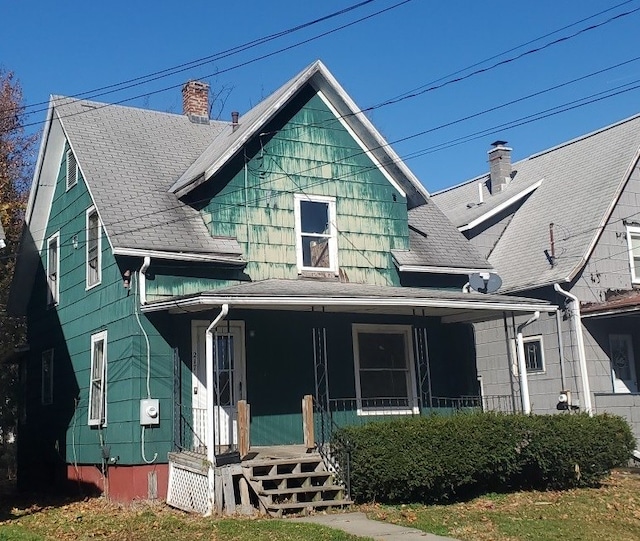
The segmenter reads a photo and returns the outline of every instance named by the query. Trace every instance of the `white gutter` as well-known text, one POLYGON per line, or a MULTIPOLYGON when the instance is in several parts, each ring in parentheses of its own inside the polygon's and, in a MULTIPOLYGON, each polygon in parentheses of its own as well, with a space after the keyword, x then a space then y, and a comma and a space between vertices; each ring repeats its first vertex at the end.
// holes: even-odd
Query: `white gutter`
POLYGON ((474 228, 478 225, 482 223, 496 215, 538 188, 542 183, 544 179, 542 179, 521 191, 510 198, 469 223, 458 227, 459 232, 463 232, 474 228))
POLYGON ((146 273, 151 263, 151 258, 147 256, 144 259, 143 264, 139 272, 139 286, 140 290, 139 294, 140 298, 140 305, 143 306, 147 304, 146 295, 146 273))
POLYGON ((161 311, 176 308, 186 309, 202 307, 202 309, 213 305, 230 304, 236 306, 272 307, 293 306, 307 307, 312 306, 349 306, 372 307, 400 307, 484 310, 528 312, 538 311, 545 312, 554 312, 557 307, 544 303, 536 304, 477 301, 469 300, 441 299, 401 298, 333 297, 256 297, 214 296, 207 297, 199 296, 190 298, 155 302, 143 308, 143 312, 161 311))
POLYGON ((206 396, 208 425, 206 432, 207 461, 209 465, 208 471, 209 493, 210 506, 208 515, 212 514, 214 506, 213 496, 215 492, 214 472, 213 467, 215 463, 215 451, 214 414, 214 385, 213 332, 218 323, 227 316, 229 308, 229 304, 222 304, 220 312, 207 328, 205 333, 206 343, 205 353, 206 361, 206 386, 207 392, 206 396))
POLYGON ((537 311, 527 321, 517 327, 517 354, 521 392, 521 399, 523 411, 524 414, 531 414, 531 409, 526 364, 525 360, 524 343, 522 331, 525 327, 538 320, 541 312, 537 311))
POLYGON ((215 262, 232 264, 236 266, 244 266, 247 264, 239 257, 214 255, 205 253, 197 253, 177 252, 150 250, 141 249, 121 248, 116 247, 113 250, 114 255, 141 257, 152 257, 155 259, 165 259, 185 261, 192 261, 215 262))
POLYGON ((424 266, 416 265, 399 265, 396 263, 399 272, 408 272, 442 274, 455 274, 466 275, 471 273, 488 272, 491 270, 486 268, 485 269, 450 267, 424 266))
POLYGON ((571 300, 574 307, 571 311, 570 315, 576 336, 578 352, 579 365, 582 383, 582 391, 583 397, 581 401, 583 405, 583 410, 593 416, 590 386, 589 382, 582 328, 580 309, 580 304, 578 298, 574 295, 561 288, 559 284, 555 282, 554 287, 555 291, 571 300))

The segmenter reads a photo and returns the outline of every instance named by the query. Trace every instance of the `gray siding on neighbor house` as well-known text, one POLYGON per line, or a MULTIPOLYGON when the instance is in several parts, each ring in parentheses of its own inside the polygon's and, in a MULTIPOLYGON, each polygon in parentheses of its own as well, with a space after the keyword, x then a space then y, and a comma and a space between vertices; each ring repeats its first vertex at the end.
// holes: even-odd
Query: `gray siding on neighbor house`
POLYGON ((595 394, 595 404, 596 410, 600 413, 608 413, 624 417, 629 423, 636 441, 640 441, 640 394, 595 394))
MULTIPOLYGON (((632 289, 631 276, 626 230, 626 223, 640 225, 640 168, 636 165, 627 184, 624 189, 583 271, 571 291, 583 302, 600 302, 605 301, 608 292, 632 289)), ((562 237, 560 237, 555 249, 561 253, 562 247, 562 237)))

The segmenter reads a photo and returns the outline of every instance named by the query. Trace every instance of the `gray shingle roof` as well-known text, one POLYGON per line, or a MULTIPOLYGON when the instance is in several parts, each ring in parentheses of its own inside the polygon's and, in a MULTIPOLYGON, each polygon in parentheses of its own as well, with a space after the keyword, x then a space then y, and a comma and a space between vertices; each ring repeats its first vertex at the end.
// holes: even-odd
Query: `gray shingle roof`
POLYGON ((237 153, 240 152, 245 142, 259 133, 263 126, 268 122, 294 97, 307 85, 323 92, 342 119, 363 142, 384 169, 402 188, 406 192, 409 208, 422 204, 428 197, 428 192, 360 110, 319 59, 300 72, 239 119, 239 125, 235 131, 228 129, 215 139, 171 187, 171 191, 179 195, 184 195, 212 176, 237 153))
POLYGON ((168 189, 210 143, 230 128, 227 123, 213 121, 209 124, 193 124, 186 116, 54 96, 53 103, 95 202, 100 216, 114 249, 148 250, 193 253, 239 258, 242 250, 235 239, 211 237, 202 219, 197 211, 179 201, 168 189))
MULTIPOLYGON (((484 212, 498 205, 501 200, 544 179, 540 186, 531 194, 516 212, 488 258, 503 280, 503 290, 523 290, 556 282, 570 281, 581 269, 625 182, 640 145, 640 115, 638 115, 530 157, 512 165, 517 174, 505 192, 496 196, 485 196, 484 212), (555 223, 556 263, 552 269, 543 251, 549 248, 549 223, 555 223)), ((484 176, 432 196, 446 214, 458 225, 469 223, 469 219, 463 216, 467 201, 477 201, 477 183, 484 176)), ((469 214, 479 211, 476 206, 469 214)))
POLYGON ((394 250, 392 254, 399 265, 412 266, 457 268, 466 271, 473 269, 488 269, 492 267, 472 244, 455 228, 434 202, 431 200, 426 203, 409 211, 409 227, 410 251, 394 250))

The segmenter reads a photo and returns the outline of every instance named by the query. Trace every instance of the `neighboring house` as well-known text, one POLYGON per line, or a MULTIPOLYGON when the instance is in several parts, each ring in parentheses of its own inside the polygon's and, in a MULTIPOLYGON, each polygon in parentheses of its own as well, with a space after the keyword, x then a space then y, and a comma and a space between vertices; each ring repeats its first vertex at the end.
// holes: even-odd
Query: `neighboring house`
MULTIPOLYGON (((430 200, 428 193, 321 63, 315 62, 245 114, 228 123, 208 120, 207 85, 193 81, 183 86, 184 116, 58 97, 52 98, 26 216, 27 224, 12 293, 12 310, 27 314, 30 351, 26 367, 26 414, 19 428, 19 478, 23 487, 70 479, 104 487, 115 499, 154 496, 175 498, 200 491, 199 504, 179 504, 206 512, 219 497, 212 467, 228 459, 248 433, 251 449, 313 442, 303 428, 302 398, 313 396, 316 420, 332 411, 345 423, 480 404, 471 321, 556 310, 548 303, 521 298, 461 292, 470 272, 488 272, 492 267, 430 200), (196 452, 196 462, 181 469, 184 452, 196 452), (248 425, 245 402, 251 407, 248 425)), ((302 483, 286 505, 305 507, 313 503, 301 500, 303 488, 318 484, 302 483)))
POLYGON ((572 404, 588 411, 621 414, 631 423, 636 437, 640 437, 640 397, 638 383, 640 352, 640 289, 640 170, 638 164, 640 148, 640 116, 636 116, 511 164, 511 150, 504 141, 497 141, 489 152, 490 173, 433 195, 433 199, 457 227, 486 256, 504 282, 499 292, 549 300, 560 308, 559 318, 549 314, 522 328, 526 370, 523 378, 514 357, 515 345, 507 347, 503 338, 507 333, 513 345, 512 327, 524 323, 525 318, 516 318, 509 328, 497 321, 475 324, 478 369, 486 394, 509 393, 516 397, 524 410, 539 413, 557 411, 559 394, 568 389, 572 404))

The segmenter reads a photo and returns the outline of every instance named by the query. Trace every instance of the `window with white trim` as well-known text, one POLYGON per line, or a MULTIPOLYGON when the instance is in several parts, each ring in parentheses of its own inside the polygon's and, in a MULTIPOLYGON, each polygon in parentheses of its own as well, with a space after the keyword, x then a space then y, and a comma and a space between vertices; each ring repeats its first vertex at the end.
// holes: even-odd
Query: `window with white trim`
POLYGON ((626 227, 630 265, 632 279, 632 283, 640 283, 640 227, 636 226, 628 226, 626 227))
POLYGON ((335 225, 336 215, 336 203, 334 197, 312 195, 294 194, 294 203, 296 234, 297 264, 299 272, 306 271, 329 271, 337 273, 338 269, 337 254, 337 230, 335 225))
POLYGON ((545 372, 544 355, 542 336, 534 336, 532 337, 524 337, 523 340, 525 365, 528 374, 533 373, 545 372))
POLYGON ((59 301, 59 286, 60 264, 59 239, 59 231, 47 239, 47 305, 52 306, 57 305, 59 301))
POLYGON ((87 289, 98 285, 101 281, 101 245, 100 222, 96 208, 89 208, 86 214, 86 279, 87 289))
POLYGON ((411 413, 417 410, 417 399, 414 364, 411 337, 411 327, 402 325, 386 325, 354 324, 352 328, 355 366, 356 394, 359 413, 411 413))
POLYGON ((68 149, 66 155, 66 189, 68 190, 72 187, 77 184, 78 174, 78 167, 76 158, 71 149, 68 149))
POLYGON ((54 349, 49 349, 42 352, 41 363, 41 403, 44 405, 49 405, 53 403, 53 373, 54 349))
POLYGON ((89 409, 88 424, 91 426, 102 426, 106 424, 106 385, 107 363, 107 332, 103 331, 91 336, 91 365, 89 395, 89 409))

